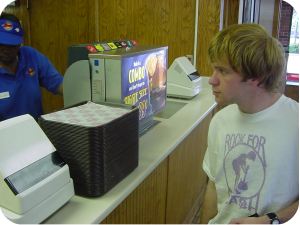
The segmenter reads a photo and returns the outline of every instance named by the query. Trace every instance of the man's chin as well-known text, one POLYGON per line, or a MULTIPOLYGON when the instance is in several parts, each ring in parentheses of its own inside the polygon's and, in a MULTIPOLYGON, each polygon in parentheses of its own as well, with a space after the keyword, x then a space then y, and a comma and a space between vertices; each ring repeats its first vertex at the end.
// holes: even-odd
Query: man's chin
POLYGON ((221 108, 226 106, 229 104, 227 102, 222 99, 221 99, 217 97, 215 97, 215 100, 218 105, 218 107, 222 107, 221 108))

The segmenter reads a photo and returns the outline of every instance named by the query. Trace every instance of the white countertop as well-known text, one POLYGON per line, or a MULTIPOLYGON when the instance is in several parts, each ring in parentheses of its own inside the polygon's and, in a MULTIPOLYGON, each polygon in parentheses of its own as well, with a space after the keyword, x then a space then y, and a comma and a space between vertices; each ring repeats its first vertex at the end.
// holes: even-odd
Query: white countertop
MULTIPOLYGON (((187 104, 168 119, 154 118, 161 121, 139 138, 139 164, 137 168, 113 188, 103 196, 94 198, 89 198, 77 196, 72 197, 71 200, 45 221, 43 223, 58 224, 84 224, 99 223, 111 213, 129 194, 133 192, 138 185, 170 154, 177 146, 206 116, 216 105, 214 98, 208 85, 205 85, 200 94, 190 100, 168 99, 170 101, 183 102, 187 104)), ((203 81, 207 84, 207 78, 203 81)))

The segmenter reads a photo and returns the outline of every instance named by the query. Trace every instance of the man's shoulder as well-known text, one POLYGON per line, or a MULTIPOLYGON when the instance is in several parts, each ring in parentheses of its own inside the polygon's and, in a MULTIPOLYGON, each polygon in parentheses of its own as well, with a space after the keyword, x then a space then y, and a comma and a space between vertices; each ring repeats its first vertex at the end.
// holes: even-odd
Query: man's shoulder
POLYGON ((219 118, 228 117, 228 116, 233 114, 233 113, 237 112, 238 108, 239 107, 235 104, 231 104, 229 105, 228 105, 223 108, 216 113, 214 117, 218 119, 219 118))
POLYGON ((20 53, 21 59, 26 60, 24 59, 28 60, 33 61, 38 61, 43 58, 42 54, 36 49, 32 47, 28 46, 22 46, 20 49, 20 53))
POLYGON ((20 50, 23 52, 38 52, 36 49, 30 46, 21 46, 20 50))
POLYGON ((30 46, 22 46, 20 49, 20 53, 25 56, 41 57, 39 56, 43 55, 36 49, 30 46))
POLYGON ((299 104, 299 103, 293 99, 284 95, 283 96, 283 103, 289 105, 290 107, 297 108, 298 110, 299 104))
POLYGON ((212 119, 211 124, 216 124, 213 126, 224 126, 224 124, 228 123, 229 121, 229 124, 231 120, 234 119, 235 116, 237 111, 238 111, 238 106, 236 104, 232 104, 225 107, 220 110, 214 115, 212 119))
POLYGON ((298 115, 299 113, 299 103, 296 101, 284 95, 280 98, 278 106, 279 106, 278 109, 279 112, 277 113, 281 113, 283 115, 289 116, 294 115, 298 115))
POLYGON ((291 121, 292 125, 294 123, 296 123, 298 127, 297 119, 298 121, 299 119, 299 103, 296 101, 288 97, 284 96, 283 96, 280 107, 279 108, 277 113, 281 115, 284 115, 285 121, 291 121))

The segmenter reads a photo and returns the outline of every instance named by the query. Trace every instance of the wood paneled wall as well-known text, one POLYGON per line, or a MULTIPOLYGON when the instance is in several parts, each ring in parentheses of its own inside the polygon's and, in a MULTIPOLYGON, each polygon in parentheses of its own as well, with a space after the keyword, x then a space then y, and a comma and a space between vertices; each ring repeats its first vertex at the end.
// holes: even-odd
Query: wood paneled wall
POLYGON ((197 68, 200 74, 203 75, 209 76, 212 72, 208 59, 207 55, 208 47, 210 41, 215 34, 219 31, 220 21, 220 0, 213 0, 207 1, 199 0, 199 14, 198 37, 197 60, 197 68))
POLYGON ((165 224, 165 219, 167 179, 168 160, 165 159, 128 197, 111 213, 100 223, 107 224, 165 224))
POLYGON ((273 23, 272 32, 272 36, 276 38, 279 38, 279 32, 280 22, 281 14, 282 0, 275 0, 274 7, 273 23))
MULTIPOLYGON (((29 44, 48 56, 60 73, 64 74, 67 67, 67 49, 69 45, 80 43, 87 43, 98 41, 121 39, 134 39, 141 45, 156 45, 169 47, 169 66, 176 57, 193 54, 196 0, 90 0, 66 0, 62 1, 58 0, 19 0, 17 6, 8 8, 4 11, 12 12, 18 16, 22 21, 27 34, 25 44, 29 44)), ((207 59, 207 52, 208 44, 212 36, 219 30, 220 0, 199 0, 199 12, 197 62, 196 67, 201 75, 211 75, 211 69, 207 59)), ((55 96, 43 90, 43 99, 45 112, 50 112, 59 109, 63 106, 62 98, 55 96)))
POLYGON ((191 223, 199 223, 199 221, 193 221, 195 216, 202 206, 204 193, 206 189, 207 180, 207 176, 202 169, 202 164, 207 146, 207 138, 209 125, 212 117, 212 112, 206 116, 206 117, 189 135, 186 139, 177 146, 173 153, 168 157, 169 161, 168 178, 167 203, 166 214, 166 224, 191 223))
POLYGON ((239 5, 239 0, 224 0, 224 17, 223 26, 224 28, 228 26, 233 24, 237 24, 238 23, 239 5))
POLYGON ((121 0, 110 1, 104 0, 100 0, 99 17, 99 36, 100 40, 122 39, 125 38, 136 40, 141 45, 161 45, 169 47, 169 64, 171 64, 175 58, 183 55, 192 54, 193 49, 194 35, 195 1, 193 0, 180 0, 176 1, 172 0, 129 0, 125 1, 121 0))
MULTIPOLYGON (((84 1, 80 0, 66 0, 62 1, 52 0, 31 0, 29 8, 30 16, 31 38, 32 46, 36 48, 48 56, 58 70, 63 75, 67 67, 67 49, 71 44, 84 43, 94 40, 95 35, 94 16, 94 0, 88 0, 84 1)), ((62 97, 53 95, 45 90, 43 90, 44 108, 45 112, 50 112, 63 107, 63 102, 62 97)))
POLYGON ((198 216, 202 204, 207 182, 207 177, 205 173, 202 169, 202 164, 207 145, 207 137, 209 125, 213 115, 211 111, 201 122, 174 150, 170 156, 161 163, 124 201, 101 222, 103 224, 182 224, 199 223, 200 219, 198 216))

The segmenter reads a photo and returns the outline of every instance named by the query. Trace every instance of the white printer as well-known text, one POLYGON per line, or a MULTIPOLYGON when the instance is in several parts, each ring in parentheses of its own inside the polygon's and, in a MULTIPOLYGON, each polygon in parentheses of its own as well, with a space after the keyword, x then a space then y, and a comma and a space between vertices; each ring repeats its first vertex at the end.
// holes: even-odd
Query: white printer
POLYGON ((182 56, 184 57, 179 57, 175 59, 171 66, 169 68, 167 74, 167 96, 171 97, 175 97, 189 99, 197 95, 201 90, 201 81, 202 77, 200 76, 195 68, 188 59, 189 58, 182 56))
POLYGON ((69 174, 69 168, 56 152, 55 148, 41 129, 35 120, 30 115, 24 115, 0 122, 0 141, 1 145, 0 152, 0 206, 4 215, 13 222, 18 224, 25 223, 35 224, 43 221, 69 200, 74 194, 73 182, 69 174))

